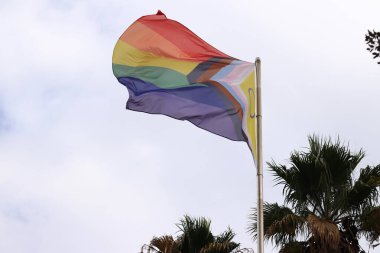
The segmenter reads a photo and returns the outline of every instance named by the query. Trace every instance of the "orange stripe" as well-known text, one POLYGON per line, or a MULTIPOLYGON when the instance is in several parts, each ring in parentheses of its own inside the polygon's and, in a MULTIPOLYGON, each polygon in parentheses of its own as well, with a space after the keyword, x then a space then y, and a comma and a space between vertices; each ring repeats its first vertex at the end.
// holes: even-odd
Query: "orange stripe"
POLYGON ((188 55, 175 45, 166 39, 156 32, 149 28, 145 25, 138 21, 132 25, 124 32, 120 38, 120 40, 124 41, 137 48, 146 52, 150 52, 156 55, 178 59, 186 59, 191 57, 188 55))

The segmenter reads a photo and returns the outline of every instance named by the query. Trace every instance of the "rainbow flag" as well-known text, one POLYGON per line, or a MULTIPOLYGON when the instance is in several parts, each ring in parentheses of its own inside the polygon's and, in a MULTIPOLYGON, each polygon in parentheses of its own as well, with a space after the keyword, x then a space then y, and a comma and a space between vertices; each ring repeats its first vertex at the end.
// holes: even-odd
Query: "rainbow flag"
POLYGON ((160 10, 156 15, 143 16, 134 22, 122 35, 115 46, 112 61, 113 72, 119 82, 129 90, 129 97, 126 109, 154 114, 163 114, 179 120, 186 120, 201 128, 218 135, 237 141, 246 141, 256 159, 256 151, 255 86, 255 67, 253 63, 242 61, 225 54, 208 44, 187 28, 178 22, 167 18, 160 10))

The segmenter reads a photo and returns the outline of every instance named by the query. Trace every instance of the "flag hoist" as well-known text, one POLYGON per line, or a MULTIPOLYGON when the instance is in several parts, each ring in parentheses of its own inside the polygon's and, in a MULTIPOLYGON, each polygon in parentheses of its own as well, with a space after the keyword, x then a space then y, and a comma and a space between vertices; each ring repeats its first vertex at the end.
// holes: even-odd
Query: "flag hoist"
POLYGON ((126 109, 153 114, 163 114, 179 120, 186 120, 203 129, 234 141, 245 141, 250 149, 257 167, 258 187, 258 252, 263 253, 263 211, 261 133, 261 113, 260 60, 256 59, 255 63, 246 62, 227 55, 207 43, 187 28, 178 22, 167 18, 160 10, 157 14, 144 16, 135 21, 121 36, 115 46, 112 59, 113 72, 119 82, 128 89, 129 94, 126 109))

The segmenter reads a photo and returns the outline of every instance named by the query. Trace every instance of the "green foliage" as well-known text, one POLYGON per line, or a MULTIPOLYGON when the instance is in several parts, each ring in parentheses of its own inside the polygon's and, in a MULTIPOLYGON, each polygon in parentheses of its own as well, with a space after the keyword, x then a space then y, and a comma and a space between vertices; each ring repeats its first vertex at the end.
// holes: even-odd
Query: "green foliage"
POLYGON ((203 217, 197 218, 193 218, 187 215, 185 217, 179 221, 181 222, 177 226, 183 233, 181 238, 180 249, 181 253, 195 253, 200 252, 201 249, 207 245, 214 242, 214 237, 211 232, 210 225, 211 225, 211 221, 203 217))
POLYGON ((176 224, 180 231, 180 233, 176 239, 167 235, 159 237, 154 237, 151 241, 149 245, 144 245, 141 250, 141 252, 150 253, 241 253, 253 253, 252 249, 240 248, 240 244, 233 241, 235 234, 229 227, 218 236, 214 236, 211 231, 211 221, 208 219, 203 217, 197 218, 186 215, 176 224))
MULTIPOLYGON (((302 233, 304 231, 303 227, 304 227, 305 220, 304 218, 293 213, 293 211, 289 208, 284 206, 280 206, 276 203, 271 204, 269 203, 265 203, 263 213, 264 211, 264 221, 265 239, 270 240, 272 243, 277 244, 284 242, 288 243, 294 241, 297 235, 302 233)), ((256 221, 257 214, 255 208, 254 211, 250 216, 251 223, 250 223, 248 231, 256 238, 257 226, 257 219, 256 221)))
MULTIPOLYGON (((291 153, 289 165, 278 164, 274 161, 267 163, 275 178, 276 185, 282 185, 285 198, 282 206, 275 203, 264 203, 264 225, 265 239, 270 241, 280 248, 280 252, 342 252, 353 253, 360 252, 360 246, 358 240, 363 234, 372 246, 380 237, 380 207, 378 207, 380 179, 380 166, 368 166, 360 170, 359 176, 356 180, 353 175, 364 155, 364 151, 353 152, 338 139, 334 142, 329 138, 320 138, 314 135, 309 137, 309 147, 304 151, 295 151, 291 153)), ((256 210, 254 209, 250 217, 249 231, 256 239, 256 210)))
MULTIPOLYGON (((372 54, 374 59, 380 57, 380 32, 376 32, 374 29, 372 32, 368 30, 368 32, 365 36, 365 40, 368 47, 367 50, 372 54)), ((377 63, 380 64, 380 61, 377 63)))

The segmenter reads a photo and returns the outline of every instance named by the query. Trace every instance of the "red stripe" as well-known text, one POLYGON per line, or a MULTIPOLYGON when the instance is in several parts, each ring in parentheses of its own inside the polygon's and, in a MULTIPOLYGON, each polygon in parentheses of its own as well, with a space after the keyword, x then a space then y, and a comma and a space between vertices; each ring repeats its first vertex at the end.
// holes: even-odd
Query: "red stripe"
POLYGON ((181 51, 190 56, 194 59, 202 61, 208 60, 208 59, 213 57, 228 58, 233 58, 220 51, 210 45, 195 34, 190 30, 178 22, 173 20, 167 19, 165 15, 150 15, 140 18, 138 21, 150 28, 165 38, 172 43, 181 50, 181 51))

